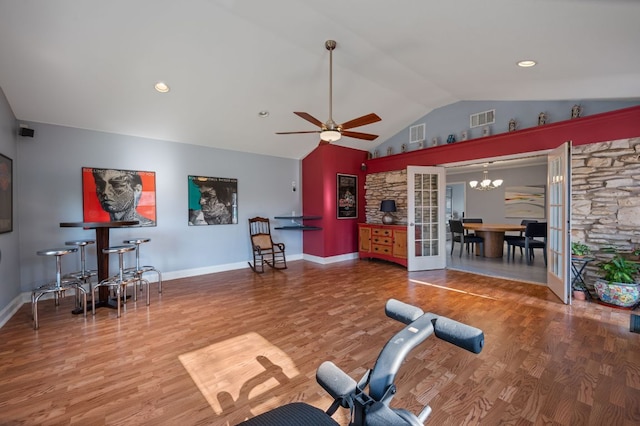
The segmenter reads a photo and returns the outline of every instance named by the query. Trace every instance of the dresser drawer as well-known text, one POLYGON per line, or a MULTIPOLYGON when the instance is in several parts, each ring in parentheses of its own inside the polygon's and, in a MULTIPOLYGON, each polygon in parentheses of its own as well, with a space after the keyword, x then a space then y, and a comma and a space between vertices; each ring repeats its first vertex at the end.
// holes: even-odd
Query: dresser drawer
POLYGON ((388 245, 384 245, 374 244, 372 246, 372 251, 375 253, 390 255, 392 251, 392 247, 388 245))
POLYGON ((375 236, 380 236, 391 237, 392 235, 392 230, 388 229, 374 228, 372 230, 372 234, 375 236))
POLYGON ((392 243, 392 239, 389 235, 389 237, 381 236, 376 236, 374 235, 371 239, 373 244, 391 245, 392 243))

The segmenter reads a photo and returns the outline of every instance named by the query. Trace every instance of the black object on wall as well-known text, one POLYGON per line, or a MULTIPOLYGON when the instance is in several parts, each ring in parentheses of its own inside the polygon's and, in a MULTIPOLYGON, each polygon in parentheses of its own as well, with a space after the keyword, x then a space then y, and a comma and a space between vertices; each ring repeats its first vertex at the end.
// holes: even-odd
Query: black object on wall
POLYGON ((35 132, 34 129, 27 128, 25 127, 21 127, 19 130, 19 135, 25 137, 34 137, 35 132))

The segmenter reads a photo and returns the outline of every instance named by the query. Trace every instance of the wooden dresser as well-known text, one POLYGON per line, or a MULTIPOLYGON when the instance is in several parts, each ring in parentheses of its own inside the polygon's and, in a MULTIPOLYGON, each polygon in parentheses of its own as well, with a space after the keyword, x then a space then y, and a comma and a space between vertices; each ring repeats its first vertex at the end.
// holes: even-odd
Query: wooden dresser
POLYGON ((404 225, 394 225, 368 224, 362 223, 357 225, 359 226, 359 258, 378 258, 397 263, 406 267, 407 265, 407 227, 404 225))

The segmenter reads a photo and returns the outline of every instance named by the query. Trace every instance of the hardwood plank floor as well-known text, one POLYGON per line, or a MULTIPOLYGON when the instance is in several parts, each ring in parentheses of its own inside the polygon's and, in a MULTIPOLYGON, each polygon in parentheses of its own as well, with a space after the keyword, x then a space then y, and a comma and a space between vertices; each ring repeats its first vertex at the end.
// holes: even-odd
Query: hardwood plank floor
MULTIPOLYGON (((397 376, 398 393, 391 405, 417 412, 427 403, 434 409, 427 425, 481 425, 640 425, 640 335, 629 331, 630 312, 579 301, 565 307, 546 287, 447 270, 409 273, 402 267, 385 262, 355 260, 325 266, 303 261, 289 262, 289 269, 259 275, 245 269, 165 282, 163 296, 154 293, 150 307, 130 302, 119 320, 113 310, 100 308, 95 317, 72 316, 73 299, 68 296, 56 310, 51 300, 40 302, 40 330, 31 330, 30 305, 26 303, 0 330, 0 425, 233 425, 246 418, 291 401, 303 401, 326 410, 331 400, 315 381, 315 370, 324 360, 331 360, 357 380, 372 366, 383 345, 403 325, 384 316, 384 302, 392 297, 483 329, 487 340, 482 354, 474 355, 432 336, 408 355, 397 376)), ((344 410, 333 417, 342 424, 348 423, 344 410)))

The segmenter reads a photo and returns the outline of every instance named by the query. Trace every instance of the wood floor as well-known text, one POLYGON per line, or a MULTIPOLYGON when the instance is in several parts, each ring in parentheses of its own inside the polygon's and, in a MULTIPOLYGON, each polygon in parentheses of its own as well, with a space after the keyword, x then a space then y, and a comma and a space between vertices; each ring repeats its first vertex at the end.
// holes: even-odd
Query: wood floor
MULTIPOLYGON (((630 312, 581 301, 565 307, 546 287, 452 271, 408 273, 404 268, 383 261, 351 261, 323 266, 303 261, 289 262, 289 270, 256 274, 248 269, 165 282, 163 296, 154 293, 150 306, 129 302, 120 320, 113 309, 101 308, 94 317, 71 316, 72 298, 66 298, 57 310, 51 300, 41 302, 40 330, 31 329, 30 305, 24 305, 0 330, 0 425, 233 425, 248 417, 292 401, 303 401, 326 410, 331 400, 315 381, 315 370, 324 360, 331 360, 357 380, 373 364, 381 347, 403 325, 384 316, 384 304, 389 297, 420 306, 423 310, 455 319, 485 330, 486 342, 482 354, 474 355, 433 336, 409 354, 396 379, 398 393, 391 405, 419 412, 426 403, 434 409, 427 425, 640 425, 640 334, 629 332, 630 312)), ((333 418, 346 425, 345 410, 333 418)))

